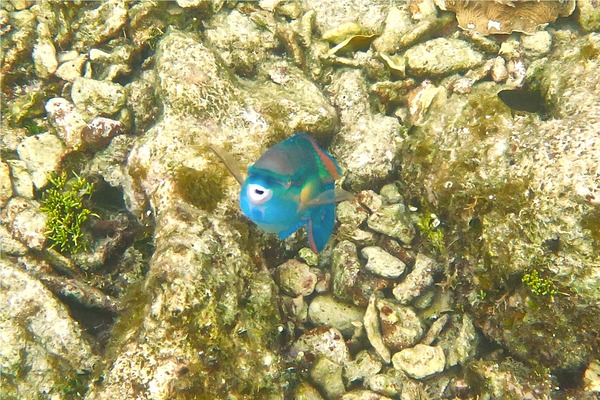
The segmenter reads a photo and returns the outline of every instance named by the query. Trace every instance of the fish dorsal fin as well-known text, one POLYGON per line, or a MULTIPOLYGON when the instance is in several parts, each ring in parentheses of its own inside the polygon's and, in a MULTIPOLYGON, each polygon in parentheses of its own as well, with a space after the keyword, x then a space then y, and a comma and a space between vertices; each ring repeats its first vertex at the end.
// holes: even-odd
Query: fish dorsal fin
POLYGON ((334 188, 323 192, 314 198, 304 204, 305 207, 310 207, 322 205, 336 203, 348 200, 352 200, 355 196, 353 194, 344 190, 340 188, 334 188))
POLYGON ((218 156, 228 169, 241 186, 244 181, 243 175, 237 161, 232 155, 222 148, 209 142, 208 147, 218 156))
POLYGON ((311 145, 315 153, 318 166, 319 174, 320 179, 324 181, 331 181, 338 180, 343 172, 333 157, 321 148, 315 140, 314 138, 304 133, 302 133, 297 136, 301 136, 308 141, 311 145))

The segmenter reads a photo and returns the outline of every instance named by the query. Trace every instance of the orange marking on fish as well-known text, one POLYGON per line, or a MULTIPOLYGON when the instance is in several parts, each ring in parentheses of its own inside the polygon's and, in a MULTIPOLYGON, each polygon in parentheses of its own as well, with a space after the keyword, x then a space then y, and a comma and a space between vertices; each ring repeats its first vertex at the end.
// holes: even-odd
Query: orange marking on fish
POLYGON ((309 141, 316 152, 318 154, 321 161, 326 168, 330 175, 337 181, 340 177, 337 168, 333 160, 328 157, 320 148, 316 142, 312 138, 308 137, 306 139, 309 141))

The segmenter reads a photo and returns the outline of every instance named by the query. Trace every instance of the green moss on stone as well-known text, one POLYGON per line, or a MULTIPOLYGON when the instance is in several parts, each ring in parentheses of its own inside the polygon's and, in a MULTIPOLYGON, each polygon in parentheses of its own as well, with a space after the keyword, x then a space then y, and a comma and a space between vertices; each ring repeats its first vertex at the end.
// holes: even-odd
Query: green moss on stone
POLYGON ((593 248, 596 253, 600 253, 600 208, 596 208, 585 215, 581 220, 581 224, 582 228, 589 231, 593 240, 592 245, 593 248))
POLYGON ((548 296, 552 299, 554 295, 558 293, 558 292, 553 282, 549 278, 545 278, 540 276, 538 270, 533 270, 525 274, 524 274, 522 278, 522 282, 530 289, 532 293, 538 296, 548 296))
POLYGON ((422 216, 418 222, 417 221, 417 226, 419 229, 422 237, 426 239, 432 246, 436 251, 441 253, 445 247, 444 238, 444 234, 440 227, 440 222, 436 215, 428 212, 423 212, 422 216))
POLYGON ((213 211, 221 200, 223 200, 225 193, 225 181, 226 173, 223 168, 215 167, 210 169, 198 170, 192 168, 181 166, 176 169, 175 174, 175 178, 176 190, 183 200, 205 211, 213 211))

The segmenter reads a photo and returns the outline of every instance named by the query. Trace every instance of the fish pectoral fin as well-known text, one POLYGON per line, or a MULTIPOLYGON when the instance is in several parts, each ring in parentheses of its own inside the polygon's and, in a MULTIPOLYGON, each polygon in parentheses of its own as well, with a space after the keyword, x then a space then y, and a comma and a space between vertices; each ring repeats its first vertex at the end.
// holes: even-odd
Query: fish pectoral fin
POLYGON ((292 226, 289 228, 278 232, 277 235, 280 240, 284 240, 285 239, 298 230, 302 225, 306 224, 306 220, 300 220, 297 224, 292 226))
POLYGON ((211 150, 215 153, 224 164, 241 186, 244 181, 244 177, 238 164, 234 157, 228 152, 222 148, 216 145, 209 143, 208 145, 211 150))
POLYGON ((307 222, 306 227, 309 245, 313 252, 318 253, 325 247, 333 231, 335 223, 335 205, 332 203, 318 206, 311 209, 307 222))
POLYGON ((323 192, 316 197, 308 201, 304 206, 309 207, 328 204, 331 204, 353 199, 355 195, 340 188, 334 188, 323 192))

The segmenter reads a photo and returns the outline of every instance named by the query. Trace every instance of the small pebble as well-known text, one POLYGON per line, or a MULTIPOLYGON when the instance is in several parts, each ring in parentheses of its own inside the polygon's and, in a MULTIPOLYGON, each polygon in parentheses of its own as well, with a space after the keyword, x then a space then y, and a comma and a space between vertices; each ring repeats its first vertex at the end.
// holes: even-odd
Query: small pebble
POLYGON ((443 371, 445 364, 445 356, 441 347, 437 346, 431 346, 420 344, 413 347, 405 349, 393 355, 392 360, 395 369, 405 372, 409 376, 416 379, 422 379, 443 371))
POLYGON ((390 351, 384 343, 381 331, 380 323, 378 315, 378 311, 376 305, 376 297, 372 295, 365 313, 363 323, 370 343, 385 363, 390 363, 391 357, 390 351))
POLYGON ((401 306, 389 301, 382 299, 378 299, 376 305, 379 312, 383 342, 386 346, 392 350, 398 350, 415 345, 420 340, 424 333, 424 324, 412 308, 407 306, 401 306))
POLYGON ((416 258, 413 270, 407 275, 405 279, 401 282, 393 289, 393 293, 396 299, 402 304, 407 304, 420 295, 429 287, 433 284, 433 274, 441 268, 441 265, 433 259, 421 253, 419 253, 416 258))
POLYGON ((379 276, 386 278, 397 278, 404 272, 406 265, 399 259, 393 256, 377 246, 368 246, 361 249, 361 254, 368 260, 365 266, 367 270, 379 276))
POLYGON ((356 355, 355 359, 349 362, 344 368, 344 376, 349 383, 358 380, 362 381, 380 372, 382 368, 382 364, 378 356, 374 356, 369 351, 363 350, 356 355))
POLYGON ((378 211, 373 213, 368 219, 367 223, 369 228, 373 229, 375 231, 398 239, 406 244, 410 244, 415 236, 415 229, 406 209, 403 204, 395 204, 391 205, 383 205, 378 211))
POLYGON ((10 170, 9 166, 5 162, 0 161, 0 208, 4 207, 13 194, 10 170))
POLYGON ((29 173, 25 162, 21 160, 7 160, 7 164, 9 165, 12 178, 12 187, 16 196, 22 197, 28 199, 33 199, 34 195, 34 188, 31 176, 29 173))
POLYGON ((296 260, 290 259, 276 268, 275 275, 275 280, 284 292, 292 296, 309 296, 314 290, 317 282, 317 278, 315 274, 311 272, 309 266, 296 260))
POLYGON ((354 332, 355 328, 353 324, 354 321, 362 321, 364 313, 362 309, 353 305, 343 303, 336 300, 331 295, 321 295, 315 297, 311 302, 308 309, 308 318, 313 324, 318 326, 323 325, 331 326, 337 328, 347 338, 351 337, 354 332))
POLYGON ((342 366, 325 357, 320 357, 311 369, 310 376, 315 384, 322 389, 327 399, 336 399, 345 392, 345 388, 342 375, 342 366))
POLYGON ((24 161, 32 177, 33 183, 37 189, 43 188, 48 182, 48 175, 56 171, 64 153, 65 147, 58 137, 50 133, 44 133, 42 134, 26 137, 17 147, 17 152, 21 160, 24 161))
POLYGON ((292 345, 289 351, 291 358, 302 358, 308 361, 314 360, 317 355, 322 355, 341 365, 345 365, 350 359, 349 352, 341 332, 335 328, 325 326, 315 328, 302 334, 292 345))

